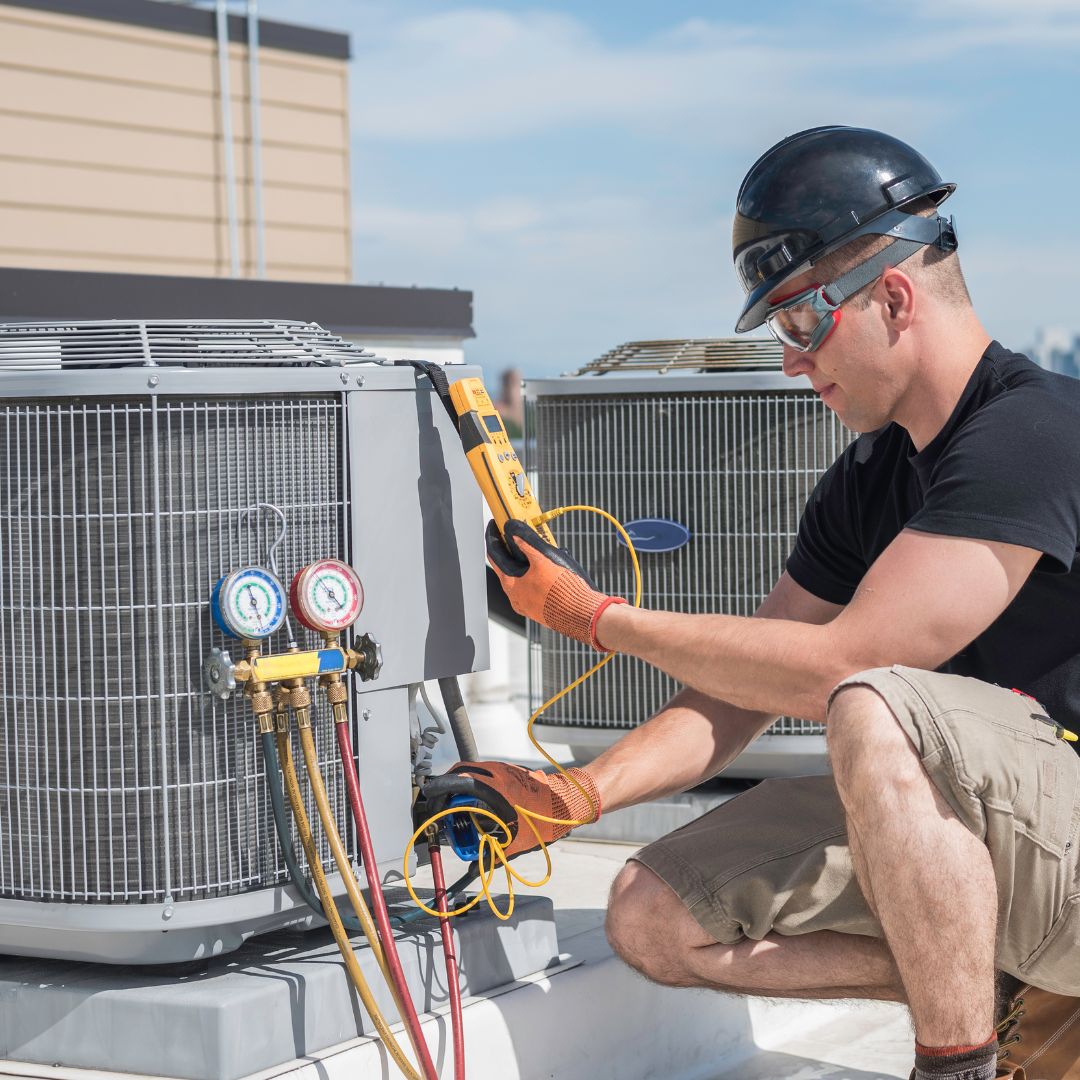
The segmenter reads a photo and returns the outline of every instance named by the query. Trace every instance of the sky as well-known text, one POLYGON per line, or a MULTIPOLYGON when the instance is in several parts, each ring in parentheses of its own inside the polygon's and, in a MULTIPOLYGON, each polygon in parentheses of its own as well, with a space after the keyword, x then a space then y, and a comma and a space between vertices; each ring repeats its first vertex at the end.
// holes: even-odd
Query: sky
POLYGON ((355 281, 471 289, 476 336, 465 355, 491 375, 509 365, 536 376, 572 370, 625 340, 730 336, 742 297, 731 266, 731 222, 739 181, 760 154, 784 136, 808 127, 836 123, 882 129, 913 145, 959 188, 944 208, 956 217, 961 259, 976 308, 990 332, 1010 348, 1027 349, 1041 326, 1080 332, 1077 274, 1080 236, 1080 3, 1075 0, 914 0, 902 5, 836 0, 742 3, 624 0, 502 0, 468 5, 447 0, 259 0, 262 16, 350 33, 353 53, 350 71, 355 281))

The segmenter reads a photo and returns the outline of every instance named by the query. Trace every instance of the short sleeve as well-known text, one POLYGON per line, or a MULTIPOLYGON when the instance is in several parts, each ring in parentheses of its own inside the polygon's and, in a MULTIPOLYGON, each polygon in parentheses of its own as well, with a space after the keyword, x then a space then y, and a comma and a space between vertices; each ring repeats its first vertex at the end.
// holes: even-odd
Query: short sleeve
POLYGON ((817 597, 831 603, 845 604, 850 601, 867 569, 860 542, 857 496, 853 480, 855 444, 851 444, 833 464, 816 485, 805 507, 793 549, 787 561, 787 571, 798 584, 817 597))
POLYGON ((1069 572, 1080 543, 1080 419, 1072 405, 1047 392, 1018 389, 991 400, 959 430, 933 468, 924 503, 906 525, 919 531, 1009 543, 1044 552, 1044 568, 1058 572, 1069 572))

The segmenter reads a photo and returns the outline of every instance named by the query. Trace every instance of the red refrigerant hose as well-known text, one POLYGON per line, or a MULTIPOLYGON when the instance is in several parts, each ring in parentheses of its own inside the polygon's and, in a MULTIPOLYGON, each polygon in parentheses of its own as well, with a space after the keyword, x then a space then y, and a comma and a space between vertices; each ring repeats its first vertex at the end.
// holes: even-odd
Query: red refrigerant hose
MULTIPOLYGON (((465 1080, 465 1064, 463 1018, 457 960, 454 950, 453 935, 449 918, 442 918, 440 923, 448 986, 452 1026, 452 1036, 454 1055, 454 1080, 465 1080)), ((436 909, 445 915, 448 911, 447 896, 439 843, 436 832, 429 842, 429 851, 434 883, 436 909)))
POLYGON ((423 1073, 428 1080, 438 1080, 438 1074, 430 1055, 400 962, 378 873, 372 840, 361 796, 347 724, 338 722, 335 726, 339 751, 345 778, 349 801, 356 826, 362 859, 371 893, 374 918, 383 946, 385 957, 397 990, 404 1021, 407 1027, 423 1073))

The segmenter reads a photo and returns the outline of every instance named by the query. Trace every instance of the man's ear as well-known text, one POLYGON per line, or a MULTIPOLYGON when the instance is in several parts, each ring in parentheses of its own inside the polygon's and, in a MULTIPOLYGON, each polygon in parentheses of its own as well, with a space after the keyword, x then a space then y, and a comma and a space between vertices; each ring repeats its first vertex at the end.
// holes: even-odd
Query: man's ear
POLYGON ((911 278, 898 268, 888 268, 882 275, 879 285, 883 293, 883 299, 889 319, 895 330, 903 330, 909 327, 914 317, 916 296, 915 286, 911 278))

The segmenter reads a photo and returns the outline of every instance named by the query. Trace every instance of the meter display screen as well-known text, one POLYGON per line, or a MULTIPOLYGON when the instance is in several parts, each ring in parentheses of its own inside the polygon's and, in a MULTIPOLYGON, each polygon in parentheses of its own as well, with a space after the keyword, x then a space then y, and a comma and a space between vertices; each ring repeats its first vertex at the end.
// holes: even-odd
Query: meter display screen
POLYGON ((483 415, 484 422, 489 432, 493 434, 501 434, 503 430, 498 414, 483 415))
POLYGON ((290 601, 298 620, 307 627, 318 632, 336 634, 352 625, 359 616, 363 605, 364 593, 359 577, 351 567, 338 560, 327 559, 310 564, 297 574, 290 589, 290 601))

